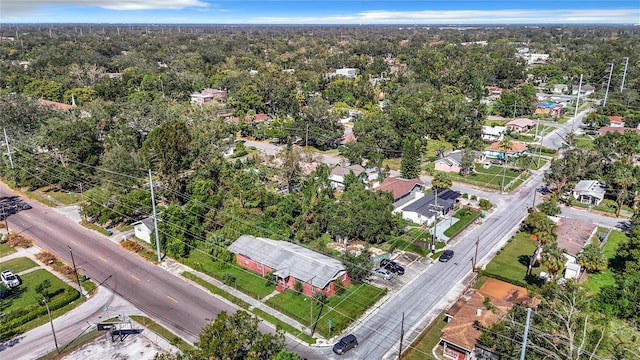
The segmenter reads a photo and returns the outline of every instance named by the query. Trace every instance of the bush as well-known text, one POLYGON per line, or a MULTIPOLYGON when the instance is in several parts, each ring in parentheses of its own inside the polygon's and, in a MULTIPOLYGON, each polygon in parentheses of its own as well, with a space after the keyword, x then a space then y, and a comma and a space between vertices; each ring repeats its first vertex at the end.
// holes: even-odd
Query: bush
POLYGON ((464 193, 460 196, 464 199, 468 199, 469 197, 468 193, 464 193))
POLYGON ((334 281, 333 283, 334 285, 335 295, 339 296, 345 292, 345 288, 344 287, 341 283, 340 281, 334 281))
POLYGON ((16 247, 28 248, 32 246, 33 246, 33 240, 23 235, 16 233, 12 232, 8 235, 7 240, 7 244, 11 247, 18 248, 16 247))
POLYGON ((303 284, 299 280, 295 280, 294 285, 294 289, 297 294, 302 294, 303 290, 303 284))
POLYGON ((222 282, 227 285, 231 286, 231 285, 235 284, 236 280, 236 278, 233 274, 229 273, 223 273, 221 277, 222 282))
POLYGON ((474 201, 477 200, 477 196, 475 195, 471 195, 471 198, 470 199, 474 201))
POLYGON ((480 199, 479 204, 481 209, 486 211, 487 210, 491 209, 493 206, 491 202, 489 200, 485 199, 480 199))

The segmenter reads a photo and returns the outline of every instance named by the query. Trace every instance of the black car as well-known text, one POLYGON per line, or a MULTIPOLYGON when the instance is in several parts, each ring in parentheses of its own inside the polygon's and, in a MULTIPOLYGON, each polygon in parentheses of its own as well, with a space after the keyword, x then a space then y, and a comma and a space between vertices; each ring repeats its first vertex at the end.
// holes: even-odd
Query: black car
POLYGON ((454 251, 452 250, 445 250, 439 258, 439 261, 442 262, 448 262, 454 255, 454 251))
POLYGON ((358 342, 355 335, 351 334, 349 334, 341 339, 339 342, 334 345, 333 350, 335 354, 341 355, 348 351, 349 350, 358 346, 358 342))
POLYGON ((389 259, 382 259, 380 263, 380 267, 384 268, 399 275, 404 275, 405 271, 404 267, 403 267, 397 263, 389 259))

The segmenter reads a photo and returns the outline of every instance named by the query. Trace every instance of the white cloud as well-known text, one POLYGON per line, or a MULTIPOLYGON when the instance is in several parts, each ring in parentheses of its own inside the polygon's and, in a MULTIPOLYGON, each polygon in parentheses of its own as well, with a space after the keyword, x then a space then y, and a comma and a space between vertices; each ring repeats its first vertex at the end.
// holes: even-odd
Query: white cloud
POLYGON ((205 1, 199 0, 0 0, 0 14, 3 19, 7 19, 25 16, 30 16, 36 13, 42 13, 44 8, 50 6, 69 6, 98 7, 110 10, 140 10, 163 9, 176 10, 193 7, 204 8, 210 6, 205 1))
POLYGON ((351 16, 279 17, 259 17, 253 18, 252 23, 273 23, 332 24, 340 23, 361 24, 493 24, 508 23, 512 24, 541 23, 556 23, 560 24, 569 23, 640 23, 640 9, 564 10, 515 10, 467 10, 433 11, 397 11, 375 10, 361 12, 351 16))

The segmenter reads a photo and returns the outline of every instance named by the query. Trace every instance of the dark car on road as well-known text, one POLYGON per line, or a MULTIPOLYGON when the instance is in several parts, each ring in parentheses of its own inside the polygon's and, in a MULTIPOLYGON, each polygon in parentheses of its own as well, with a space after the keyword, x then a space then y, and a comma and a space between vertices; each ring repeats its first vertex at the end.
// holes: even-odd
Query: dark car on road
POLYGON ((380 263, 380 267, 384 268, 396 274, 400 275, 404 275, 405 271, 404 267, 403 267, 394 261, 393 261, 389 259, 382 259, 380 263))
POLYGON ((352 334, 349 334, 341 339, 339 342, 334 345, 333 350, 336 354, 341 355, 350 350, 358 346, 358 342, 356 336, 352 334))
POLYGON ((454 255, 454 251, 452 250, 445 250, 439 258, 439 261, 442 262, 448 262, 454 255))

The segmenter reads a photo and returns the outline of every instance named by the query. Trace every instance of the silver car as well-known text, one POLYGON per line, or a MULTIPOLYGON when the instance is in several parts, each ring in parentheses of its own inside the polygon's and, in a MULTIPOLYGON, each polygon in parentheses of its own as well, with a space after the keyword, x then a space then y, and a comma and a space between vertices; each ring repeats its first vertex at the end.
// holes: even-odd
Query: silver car
POLYGON ((383 279, 390 280, 394 277, 394 274, 390 271, 386 269, 382 268, 376 268, 371 271, 372 275, 383 278, 383 279))

